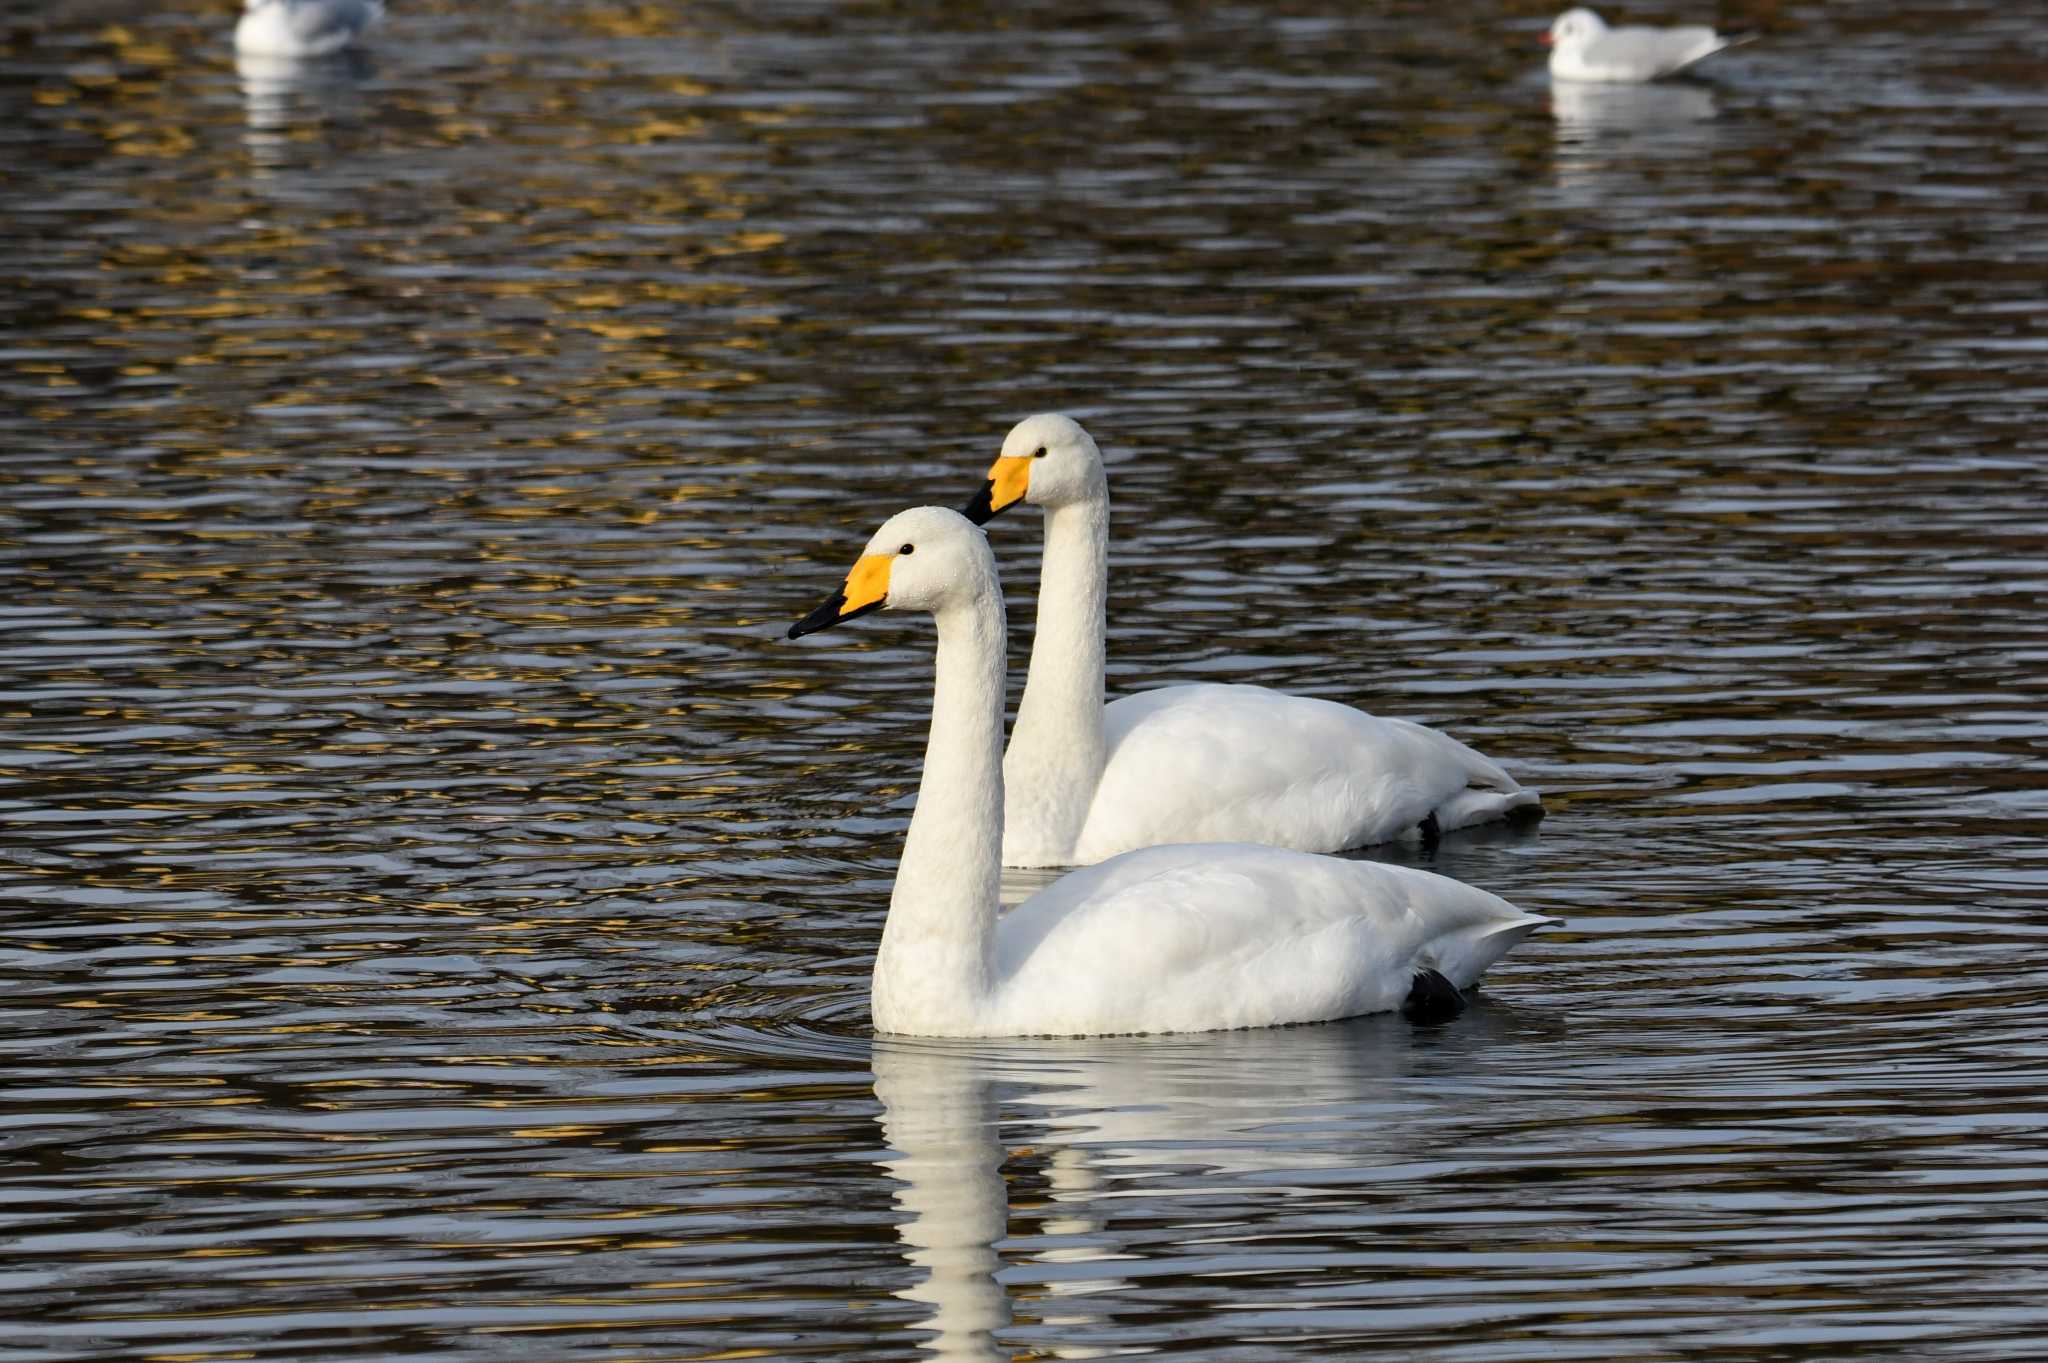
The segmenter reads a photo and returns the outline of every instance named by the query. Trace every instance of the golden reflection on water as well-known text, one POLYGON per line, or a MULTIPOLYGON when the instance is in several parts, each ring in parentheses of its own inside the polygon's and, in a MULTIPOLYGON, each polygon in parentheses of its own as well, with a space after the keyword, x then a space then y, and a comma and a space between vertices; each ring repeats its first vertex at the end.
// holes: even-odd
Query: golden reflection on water
MULTIPOLYGON (((1506 1361, 1655 1336, 1696 1352, 2028 1351, 2038 1107, 2041 554, 2042 249, 2037 36, 2018 11, 1759 8, 1772 33, 1714 85, 1564 92, 1479 11, 1036 7, 1003 21, 964 6, 400 5, 372 59, 298 71, 236 68, 220 2, 201 9, 67 6, 11 21, 10 293, 0 371, 0 801, 10 1189, 23 1220, 0 1293, 42 1350, 451 1357, 480 1338, 545 1340, 546 1357, 944 1354, 1361 1350, 1506 1361), (1432 1036, 1380 1025, 1101 1051, 959 1056, 910 1083, 868 1048, 864 980, 915 782, 929 682, 926 634, 891 617, 801 650, 778 638, 882 516, 911 500, 958 504, 1015 416, 1075 409, 1117 461, 1111 685, 1254 678, 1440 724, 1507 759, 1553 810, 1534 837, 1451 839, 1430 864, 1572 921, 1507 964, 1468 1023, 1432 1036)), ((1038 530, 1028 517, 991 527, 1025 629, 1038 530)))

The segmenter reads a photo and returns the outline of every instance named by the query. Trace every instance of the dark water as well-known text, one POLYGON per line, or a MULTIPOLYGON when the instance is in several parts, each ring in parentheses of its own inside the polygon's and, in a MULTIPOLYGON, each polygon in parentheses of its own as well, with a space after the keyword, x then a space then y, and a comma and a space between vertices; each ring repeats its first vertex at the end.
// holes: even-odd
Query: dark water
MULTIPOLYGON (((7 5, 0 56, 0 875, 5 1071, 0 1360, 1085 1358, 1526 1360, 2016 1358, 2048 1353, 2048 850, 2048 18, 1989 3, 1635 5, 1630 17, 1705 17, 1768 34, 1694 86, 1552 93, 1530 43, 1548 8, 1403 4, 401 3, 373 64, 238 75, 224 44, 235 6, 7 5), (795 647, 778 640, 902 504, 963 499, 1017 416, 1073 410, 1117 458, 1112 684, 1249 677, 1448 727, 1548 794, 1538 833, 1450 838, 1430 864, 1568 921, 1497 968, 1484 1006, 1438 1032, 1380 1019, 1262 1034, 988 1046, 870 1040, 865 982, 922 748, 929 634, 892 616, 795 647)), ((1016 597, 1028 600, 1038 527, 1018 516, 992 527, 1016 597)))

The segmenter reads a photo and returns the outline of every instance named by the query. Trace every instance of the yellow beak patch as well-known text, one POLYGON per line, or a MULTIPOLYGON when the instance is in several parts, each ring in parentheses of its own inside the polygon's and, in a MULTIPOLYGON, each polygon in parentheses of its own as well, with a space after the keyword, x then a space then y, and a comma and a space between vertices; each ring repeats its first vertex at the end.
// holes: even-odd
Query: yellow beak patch
POLYGON ((827 601, 788 629, 787 637, 793 639, 828 629, 882 607, 889 592, 891 567, 895 554, 863 555, 849 573, 842 588, 827 601))
POLYGON ((850 615, 861 608, 883 603, 889 590, 890 570, 894 555, 865 555, 859 559, 847 577, 843 591, 844 603, 841 609, 843 615, 850 615))
POLYGON ((1028 456, 996 458, 987 475, 990 485, 990 506, 992 512, 1001 511, 1024 497, 1028 490, 1031 460, 1028 456))

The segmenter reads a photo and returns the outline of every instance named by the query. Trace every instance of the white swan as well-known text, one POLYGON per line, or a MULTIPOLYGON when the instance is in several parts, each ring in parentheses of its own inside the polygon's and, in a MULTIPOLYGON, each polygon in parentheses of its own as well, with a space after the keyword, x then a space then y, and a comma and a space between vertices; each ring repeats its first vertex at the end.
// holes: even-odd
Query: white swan
POLYGON ((1353 707, 1250 685, 1198 684, 1140 692, 1104 705, 1108 498, 1102 459, 1093 438, 1071 418, 1047 413, 1018 422, 965 514, 979 524, 1020 500, 1045 508, 1045 545, 1032 656, 1004 768, 1008 794, 1003 862, 1018 867, 1088 864, 1127 850, 1171 842, 1229 840, 1324 852, 1388 842, 1418 828, 1425 838, 1526 810, 1540 817, 1540 800, 1495 763, 1447 735, 1404 720, 1378 718, 1353 707))
POLYGON ((234 33, 238 52, 248 55, 301 58, 329 56, 361 41, 382 20, 385 0, 245 0, 245 8, 234 33))
POLYGON ((874 967, 871 1015, 882 1032, 938 1036, 1086 1035, 1215 1030, 1314 1021, 1399 1008, 1425 1018, 1449 1014, 1487 966, 1548 919, 1525 914, 1494 895, 1427 872, 1248 845, 1210 844, 1150 848, 1068 874, 998 918, 1003 806, 1002 732, 1006 638, 1002 597, 986 537, 956 512, 928 507, 901 512, 883 524, 834 597, 788 630, 796 638, 883 608, 928 611, 938 624, 933 709, 923 774, 874 967))
POLYGON ((1630 26, 1611 28, 1592 9, 1575 8, 1559 14, 1541 40, 1551 48, 1547 66, 1553 79, 1564 81, 1642 83, 1673 75, 1728 47, 1749 41, 1750 36, 1727 37, 1704 25, 1668 27, 1630 26))

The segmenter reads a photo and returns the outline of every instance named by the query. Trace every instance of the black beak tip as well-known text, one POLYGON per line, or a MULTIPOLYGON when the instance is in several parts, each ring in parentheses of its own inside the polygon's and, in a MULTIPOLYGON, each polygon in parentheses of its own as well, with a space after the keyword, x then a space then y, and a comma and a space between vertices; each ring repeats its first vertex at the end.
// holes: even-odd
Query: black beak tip
POLYGON ((962 510, 962 514, 977 526, 984 525, 998 513, 992 504, 994 485, 992 480, 986 480, 962 510))
POLYGON ((832 598, 789 628, 785 637, 794 639, 839 625, 882 609, 885 604, 885 599, 876 599, 850 611, 844 609, 846 602, 843 591, 834 593, 832 598))
POLYGON ((828 628, 842 620, 841 611, 845 603, 844 591, 836 592, 829 600, 788 628, 785 638, 794 639, 828 628))

